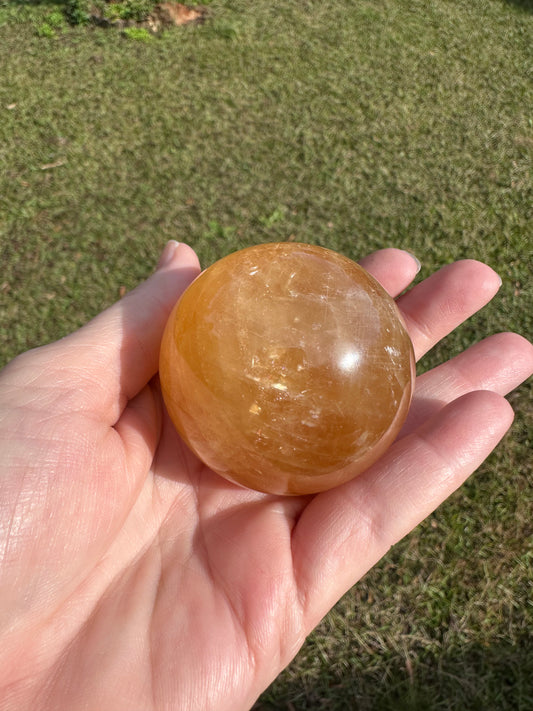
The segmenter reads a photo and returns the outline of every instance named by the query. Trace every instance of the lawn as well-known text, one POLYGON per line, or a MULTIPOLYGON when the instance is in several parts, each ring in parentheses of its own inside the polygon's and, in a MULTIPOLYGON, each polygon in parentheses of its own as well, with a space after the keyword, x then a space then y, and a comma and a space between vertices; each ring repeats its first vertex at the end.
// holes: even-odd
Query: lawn
MULTIPOLYGON (((181 28, 144 41, 92 26, 71 27, 57 20, 61 2, 0 1, 0 366, 20 351, 57 338, 86 321, 149 274, 166 239, 175 238, 196 247, 204 265, 240 247, 264 241, 299 240, 331 247, 355 259, 377 248, 393 245, 415 252, 422 263, 420 280, 445 263, 468 256, 486 261, 500 273, 504 285, 493 303, 430 353, 419 367, 424 370, 491 332, 507 330, 533 334, 533 2, 527 0, 313 0, 290 2, 227 0, 209 2, 210 17, 204 25, 181 28)), ((257 703, 257 711, 304 709, 379 711, 477 709, 533 709, 532 494, 533 393, 530 382, 510 396, 518 414, 511 433, 465 487, 395 548, 327 616, 294 661, 257 703)))

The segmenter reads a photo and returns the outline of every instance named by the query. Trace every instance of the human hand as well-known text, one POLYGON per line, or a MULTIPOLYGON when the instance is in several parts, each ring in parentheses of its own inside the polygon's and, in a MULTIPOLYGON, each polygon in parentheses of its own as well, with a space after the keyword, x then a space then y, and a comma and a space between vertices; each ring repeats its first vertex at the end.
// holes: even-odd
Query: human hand
MULTIPOLYGON (((241 489, 209 471, 183 445, 164 411, 156 374, 160 337, 171 307, 199 269, 193 250, 183 245, 165 250, 168 261, 146 282, 72 336, 14 359, 0 375, 0 708, 33 711, 37 709, 107 711, 246 710, 295 655, 307 635, 329 609, 395 543, 449 496, 494 448, 512 421, 512 410, 503 396, 533 372, 533 347, 516 334, 496 334, 418 378, 410 415, 397 441, 377 464, 352 482, 314 497, 284 498, 241 489)), ((491 299, 500 285, 497 275, 485 265, 467 260, 445 267, 398 299, 418 357, 491 299)), ((387 249, 361 261, 393 296, 402 292, 416 274, 416 264, 404 251, 387 249)))

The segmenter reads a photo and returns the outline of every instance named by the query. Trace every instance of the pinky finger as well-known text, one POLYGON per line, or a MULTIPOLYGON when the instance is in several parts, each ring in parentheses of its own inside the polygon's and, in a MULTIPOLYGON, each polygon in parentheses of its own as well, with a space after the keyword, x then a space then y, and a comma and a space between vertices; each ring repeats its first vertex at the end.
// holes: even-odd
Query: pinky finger
POLYGON ((315 497, 302 514, 293 533, 293 553, 301 600, 311 629, 330 607, 386 553, 388 549, 408 533, 455 491, 484 460, 499 442, 513 421, 513 410, 504 398, 488 391, 478 391, 468 394, 451 403, 411 434, 396 442, 379 462, 353 481, 315 497))

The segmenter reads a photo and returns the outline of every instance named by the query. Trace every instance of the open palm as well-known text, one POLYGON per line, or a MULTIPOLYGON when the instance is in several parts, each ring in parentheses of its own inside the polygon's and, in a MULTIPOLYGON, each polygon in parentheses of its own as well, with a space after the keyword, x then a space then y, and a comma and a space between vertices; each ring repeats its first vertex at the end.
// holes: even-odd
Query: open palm
MULTIPOLYGON (((379 462, 353 482, 313 497, 282 498, 241 489, 210 472, 183 445, 164 411, 156 375, 160 337, 167 317, 176 299, 199 270, 194 252, 183 245, 166 248, 166 261, 148 281, 72 336, 14 359, 0 376, 0 708, 107 711, 246 710, 294 656, 309 632, 337 600, 396 542, 450 495, 492 450, 512 422, 512 412, 503 395, 532 373, 533 347, 514 333, 494 335, 418 379, 410 415, 397 441, 379 462)), ((492 298, 499 286, 498 276, 482 263, 467 261, 449 265, 398 299, 418 357, 492 298)), ((368 257, 362 263, 395 296, 406 288, 416 273, 415 261, 403 251, 387 249, 368 257)))

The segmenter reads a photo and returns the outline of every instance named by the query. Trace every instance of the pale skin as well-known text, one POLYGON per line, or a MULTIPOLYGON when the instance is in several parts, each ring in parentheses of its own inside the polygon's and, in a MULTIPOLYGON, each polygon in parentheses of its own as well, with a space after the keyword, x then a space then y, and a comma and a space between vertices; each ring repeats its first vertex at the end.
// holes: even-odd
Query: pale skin
MULTIPOLYGON (((266 495, 239 488, 206 469, 183 445, 164 411, 156 376, 160 336, 171 307, 200 268, 195 255, 186 245, 168 244, 155 275, 73 335, 14 359, 0 374, 0 706, 1 710, 196 711, 246 710, 295 655, 308 634, 348 588, 357 582, 392 546, 437 507, 482 463, 510 427, 514 415, 504 396, 533 373, 533 347, 522 337, 509 333, 490 336, 453 359, 418 378, 410 415, 397 441, 376 465, 352 482, 314 497, 288 498, 266 495)), ((417 359, 495 295, 501 282, 493 270, 479 262, 465 261, 446 266, 397 300, 412 337, 417 359)), ((405 252, 387 248, 361 261, 394 297, 407 288, 417 272, 414 260, 405 252)))

